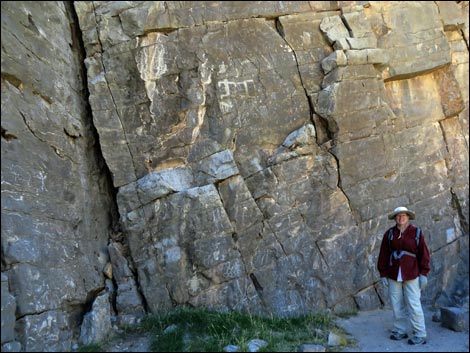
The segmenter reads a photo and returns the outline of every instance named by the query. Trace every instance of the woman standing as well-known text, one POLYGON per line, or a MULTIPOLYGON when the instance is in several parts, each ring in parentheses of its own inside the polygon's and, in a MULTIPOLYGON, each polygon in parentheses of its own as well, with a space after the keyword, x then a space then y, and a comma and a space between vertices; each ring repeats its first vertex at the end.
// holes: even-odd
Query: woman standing
POLYGON ((426 332, 424 316, 420 298, 422 289, 427 285, 427 275, 430 270, 430 255, 421 229, 409 223, 409 220, 415 219, 415 213, 404 207, 397 207, 387 218, 395 220, 396 225, 385 232, 382 241, 378 261, 378 268, 383 284, 389 287, 389 294, 394 317, 394 328, 390 337, 393 341, 407 338, 407 322, 409 321, 413 329, 413 337, 409 339, 408 343, 414 345, 426 343, 426 332))

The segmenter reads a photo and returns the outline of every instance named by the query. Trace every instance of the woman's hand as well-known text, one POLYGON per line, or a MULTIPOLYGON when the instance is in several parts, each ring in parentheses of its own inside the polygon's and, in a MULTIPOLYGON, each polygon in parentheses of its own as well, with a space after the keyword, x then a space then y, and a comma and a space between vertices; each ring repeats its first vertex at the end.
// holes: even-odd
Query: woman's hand
POLYGON ((428 282, 427 277, 423 275, 419 275, 419 282, 420 290, 422 290, 426 287, 428 282))

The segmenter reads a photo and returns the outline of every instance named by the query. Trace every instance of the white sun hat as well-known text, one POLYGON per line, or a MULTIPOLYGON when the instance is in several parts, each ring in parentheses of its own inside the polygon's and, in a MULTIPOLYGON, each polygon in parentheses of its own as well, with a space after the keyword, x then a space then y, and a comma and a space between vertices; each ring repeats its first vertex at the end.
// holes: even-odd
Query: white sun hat
POLYGON ((396 215, 400 213, 407 213, 410 219, 411 220, 415 219, 415 213, 412 211, 406 208, 406 207, 401 206, 396 208, 395 209, 388 217, 390 220, 394 219, 396 215))

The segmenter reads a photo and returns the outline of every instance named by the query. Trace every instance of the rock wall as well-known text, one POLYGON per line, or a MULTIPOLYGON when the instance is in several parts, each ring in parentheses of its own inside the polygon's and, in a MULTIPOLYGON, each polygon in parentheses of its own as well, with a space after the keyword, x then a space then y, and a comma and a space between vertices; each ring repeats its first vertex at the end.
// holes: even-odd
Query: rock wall
POLYGON ((2 209, 1 224, 1 335, 2 351, 69 351, 85 312, 99 293, 105 290, 102 268, 109 260, 107 245, 113 223, 117 221, 114 189, 100 151, 97 133, 93 126, 86 86, 83 51, 75 12, 71 4, 59 2, 6 2, 1 3, 2 16, 1 95, 2 107, 1 132, 1 205, 2 209))
POLYGON ((374 2, 370 1, 258 2, 77 2, 73 4, 46 2, 2 2, 2 350, 68 350, 76 340, 86 344, 100 338, 109 327, 110 317, 129 324, 145 313, 185 304, 285 316, 326 309, 337 311, 376 308, 388 302, 379 282, 376 264, 381 238, 391 223, 385 216, 399 204, 415 210, 431 251, 432 269, 423 300, 428 305, 468 305, 468 179, 469 173, 468 2, 374 2))

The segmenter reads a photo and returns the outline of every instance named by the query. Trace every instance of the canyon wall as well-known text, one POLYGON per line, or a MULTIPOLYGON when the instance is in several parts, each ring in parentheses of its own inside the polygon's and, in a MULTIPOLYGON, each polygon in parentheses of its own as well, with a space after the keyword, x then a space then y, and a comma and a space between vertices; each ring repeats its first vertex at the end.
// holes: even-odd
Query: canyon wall
POLYGON ((2 351, 69 351, 74 343, 89 343, 104 337, 114 324, 133 323, 143 315, 186 305, 287 316, 322 310, 342 311, 374 309, 389 303, 376 268, 379 245, 386 230, 394 224, 386 217, 397 205, 414 209, 431 253, 431 271, 422 302, 432 307, 447 305, 468 306, 469 163, 468 2, 419 2, 341 1, 290 2, 132 2, 3 2, 2 14, 2 351))

